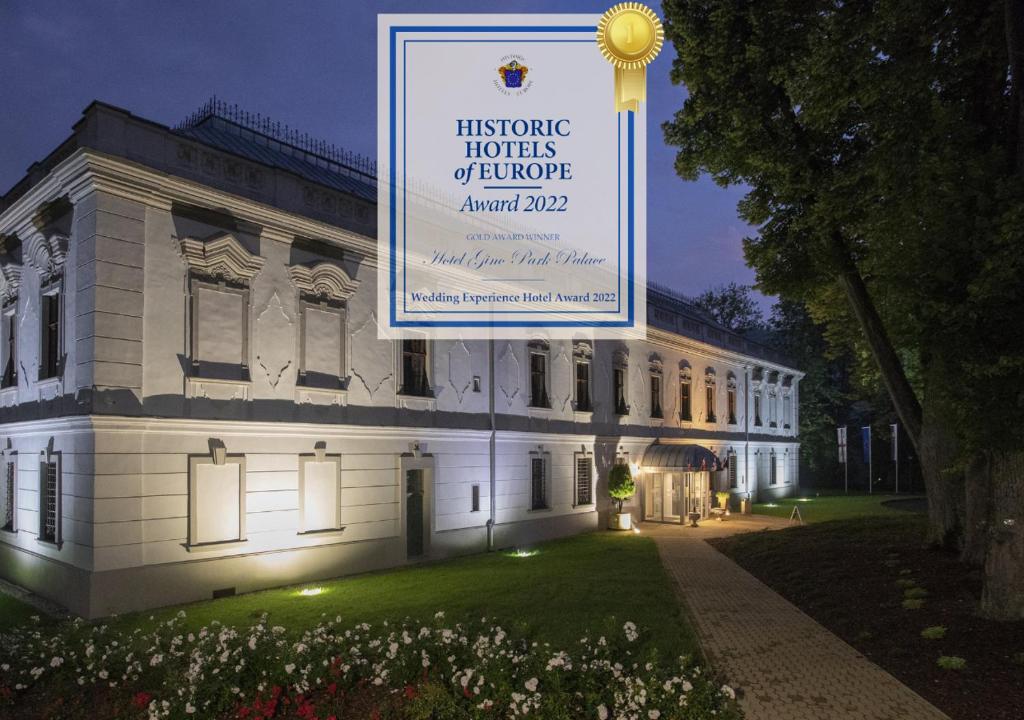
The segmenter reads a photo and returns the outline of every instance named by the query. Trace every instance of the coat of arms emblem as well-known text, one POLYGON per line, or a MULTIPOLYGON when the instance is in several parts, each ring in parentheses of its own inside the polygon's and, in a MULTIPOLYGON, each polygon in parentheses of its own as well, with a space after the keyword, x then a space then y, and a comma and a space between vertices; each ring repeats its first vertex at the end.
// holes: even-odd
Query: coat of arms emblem
POLYGON ((512 89, 521 88, 524 80, 528 72, 528 67, 513 59, 506 64, 498 68, 498 72, 504 84, 505 88, 512 89))

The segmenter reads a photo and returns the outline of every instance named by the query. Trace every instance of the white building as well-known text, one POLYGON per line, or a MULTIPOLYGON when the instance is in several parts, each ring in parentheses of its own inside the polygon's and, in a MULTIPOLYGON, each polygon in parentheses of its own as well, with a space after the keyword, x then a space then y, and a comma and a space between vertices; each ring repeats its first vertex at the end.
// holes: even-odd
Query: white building
POLYGON ((638 519, 678 522, 691 508, 706 512, 710 478, 744 498, 786 495, 798 485, 798 373, 770 351, 720 328, 671 293, 652 289, 646 342, 546 341, 378 341, 375 314, 375 182, 370 164, 250 120, 240 112, 211 105, 173 130, 94 102, 66 140, 0 200, 2 324, 0 410, 0 576, 91 617, 393 566, 421 558, 476 552, 599 528, 610 506, 604 486, 608 468, 616 461, 632 464, 641 486, 630 507, 638 519))

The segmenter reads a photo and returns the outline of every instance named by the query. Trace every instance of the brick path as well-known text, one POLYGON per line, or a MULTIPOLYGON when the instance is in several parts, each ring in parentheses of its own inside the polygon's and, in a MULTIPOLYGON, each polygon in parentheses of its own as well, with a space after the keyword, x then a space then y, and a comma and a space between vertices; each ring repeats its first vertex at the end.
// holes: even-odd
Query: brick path
POLYGON ((642 533, 655 536, 663 563, 677 583, 677 591, 687 607, 710 663, 735 687, 748 720, 949 720, 947 716, 705 542, 704 538, 782 525, 777 520, 734 517, 724 523, 706 522, 698 529, 643 524, 642 533))

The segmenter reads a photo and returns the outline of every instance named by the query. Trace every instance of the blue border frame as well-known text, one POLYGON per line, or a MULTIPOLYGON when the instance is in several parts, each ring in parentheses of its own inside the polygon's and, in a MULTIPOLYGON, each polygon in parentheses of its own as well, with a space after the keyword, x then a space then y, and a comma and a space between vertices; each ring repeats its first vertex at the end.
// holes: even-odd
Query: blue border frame
MULTIPOLYGON (((627 211, 628 319, 609 321, 437 321, 397 320, 396 304, 397 274, 396 254, 397 246, 396 217, 397 192, 396 143, 396 107, 397 35, 401 32, 581 32, 596 33, 596 26, 392 26, 390 30, 390 92, 389 115, 390 143, 389 157, 390 165, 389 210, 390 214, 389 311, 391 327, 504 327, 527 328, 560 327, 635 327, 634 269, 635 210, 634 206, 635 156, 635 114, 627 110, 627 171, 627 211)), ((621 197, 618 204, 621 214, 621 197)), ((621 165, 621 151, 618 159, 621 165)))

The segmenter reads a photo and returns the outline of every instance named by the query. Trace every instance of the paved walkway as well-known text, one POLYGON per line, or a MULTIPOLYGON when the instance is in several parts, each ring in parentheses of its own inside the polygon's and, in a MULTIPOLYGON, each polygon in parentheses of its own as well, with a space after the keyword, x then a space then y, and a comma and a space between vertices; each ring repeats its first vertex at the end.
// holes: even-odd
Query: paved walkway
POLYGON ((741 532, 789 526, 789 522, 767 517, 733 517, 724 522, 703 522, 699 528, 643 524, 641 532, 655 537, 663 563, 675 580, 678 593, 688 608, 710 662, 735 687, 748 720, 948 720, 947 716, 715 549, 703 540, 741 532))

